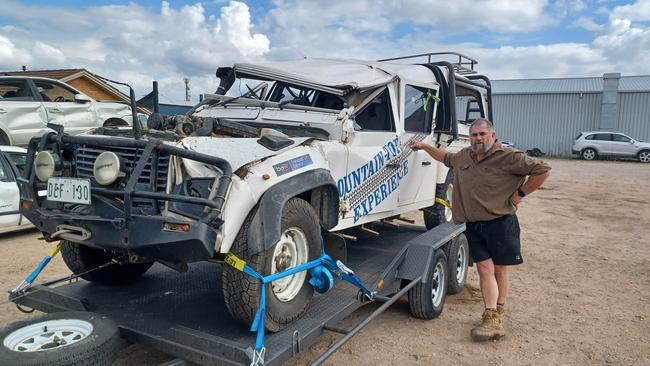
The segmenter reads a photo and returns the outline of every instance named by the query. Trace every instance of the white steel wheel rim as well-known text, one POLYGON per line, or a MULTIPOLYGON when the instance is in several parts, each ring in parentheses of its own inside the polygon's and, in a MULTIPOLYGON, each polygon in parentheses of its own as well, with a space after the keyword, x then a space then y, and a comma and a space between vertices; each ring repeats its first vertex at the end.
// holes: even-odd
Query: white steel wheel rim
POLYGON ((465 277, 465 273, 467 269, 467 264, 466 266, 467 258, 467 253, 464 245, 460 245, 459 247, 456 264, 456 277, 457 283, 460 283, 463 279, 465 277))
POLYGON ((646 163, 650 162, 650 152, 644 151, 639 154, 639 160, 642 162, 646 163))
POLYGON ((444 206, 444 213, 446 222, 450 222, 452 219, 452 209, 451 211, 452 204, 453 184, 450 183, 447 188, 446 195, 448 206, 444 206))
POLYGON ((583 152, 583 158, 586 160, 593 160, 595 157, 595 153, 593 150, 589 149, 583 152))
MULTIPOLYGON (((301 229, 297 227, 291 227, 284 231, 281 236, 280 241, 275 245, 271 265, 271 274, 278 273, 301 264, 307 263, 309 254, 309 250, 307 237, 301 229)), ((278 300, 285 302, 293 300, 299 292, 303 285, 306 277, 306 270, 277 280, 272 282, 272 290, 278 300)))
POLYGON ((444 294, 443 295, 445 277, 444 276, 444 269, 442 263, 438 262, 435 267, 432 278, 432 287, 431 294, 432 302, 434 307, 439 307, 442 301, 444 294))
POLYGON ((29 325, 16 330, 4 338, 3 346, 11 350, 18 352, 38 352, 47 351, 64 347, 78 342, 89 337, 93 330, 93 325, 89 322, 77 319, 61 319, 41 322, 29 325))

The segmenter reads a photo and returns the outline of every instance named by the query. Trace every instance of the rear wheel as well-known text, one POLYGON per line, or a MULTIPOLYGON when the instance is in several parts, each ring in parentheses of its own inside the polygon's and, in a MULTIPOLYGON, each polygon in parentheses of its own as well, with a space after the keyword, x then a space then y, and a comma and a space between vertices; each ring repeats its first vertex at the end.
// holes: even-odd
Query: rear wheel
POLYGON ((597 157, 597 153, 594 149, 590 148, 585 148, 587 149, 582 150, 581 155, 582 159, 585 160, 592 161, 590 160, 595 160, 597 157))
POLYGON ((454 294, 461 292, 465 286, 468 271, 469 257, 469 250, 467 238, 464 234, 460 234, 459 236, 449 242, 447 249, 448 267, 449 272, 447 293, 454 294))
POLYGON ((436 201, 434 205, 423 209, 424 222, 427 229, 431 229, 443 223, 451 222, 452 218, 452 213, 451 208, 453 188, 453 172, 450 170, 447 175, 445 182, 436 186, 436 197, 449 204, 447 206, 436 201))
MULTIPOLYGON (((111 261, 116 255, 108 252, 65 240, 61 242, 61 254, 66 265, 74 274, 78 275, 89 271, 111 261)), ((132 282, 143 275, 153 264, 153 262, 148 263, 134 263, 114 264, 110 266, 81 275, 81 278, 89 281, 106 285, 112 285, 123 284, 132 282)))
POLYGON ((447 258, 442 250, 438 249, 435 253, 429 269, 425 283, 419 283, 409 290, 408 297, 410 312, 414 317, 422 319, 432 319, 440 315, 443 311, 447 290, 447 258))
POLYGON ((643 163, 650 163, 650 150, 644 150, 638 153, 638 160, 643 163))
MULTIPOLYGON (((249 255, 246 243, 251 217, 246 220, 233 244, 231 251, 242 259, 260 274, 267 275, 280 272, 317 258, 321 255, 320 227, 318 218, 310 204, 300 198, 292 198, 285 205, 282 212, 280 240, 272 247, 262 252, 249 255)), ((303 314, 307 308, 313 295, 313 289, 307 280, 307 272, 303 271, 288 277, 277 280, 266 286, 266 300, 267 312, 265 320, 266 329, 273 332, 279 331, 303 314)), ((223 273, 223 290, 225 302, 230 313, 234 318, 249 326, 259 305, 261 287, 258 280, 243 273, 230 266, 225 266, 223 273)))

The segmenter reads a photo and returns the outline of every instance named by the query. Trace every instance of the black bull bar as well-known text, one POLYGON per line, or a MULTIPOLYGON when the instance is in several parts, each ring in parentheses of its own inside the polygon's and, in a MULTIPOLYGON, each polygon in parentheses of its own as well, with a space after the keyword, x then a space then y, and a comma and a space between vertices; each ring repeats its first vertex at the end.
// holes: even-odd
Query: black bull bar
MULTIPOLYGON (((216 239, 215 229, 222 227, 221 214, 232 179, 232 169, 227 160, 165 144, 161 139, 152 138, 145 140, 112 136, 74 136, 63 133, 50 133, 34 138, 30 142, 23 176, 18 179, 21 195, 20 212, 44 233, 46 241, 58 240, 51 235, 64 226, 78 227, 91 233, 90 238, 75 241, 95 248, 131 254, 151 260, 159 259, 176 262, 190 262, 209 259, 213 256, 216 239), (44 207, 45 198, 40 199, 36 192, 47 189, 47 183, 37 181, 33 164, 37 151, 50 150, 62 156, 62 152, 78 145, 87 145, 95 147, 144 149, 129 176, 124 189, 113 189, 91 186, 94 209, 101 210, 101 215, 89 214, 83 210, 70 212, 62 209, 62 205, 55 207, 44 207), (214 167, 221 172, 215 193, 211 198, 195 197, 137 189, 138 180, 147 165, 151 164, 152 170, 157 161, 157 157, 160 153, 188 159, 214 167), (132 211, 133 198, 141 198, 159 201, 173 201, 201 205, 205 208, 202 215, 195 221, 162 216, 159 211, 154 214, 137 214, 132 211), (183 230, 168 230, 169 225, 182 225, 183 230), (122 201, 121 208, 114 205, 116 197, 122 201)), ((155 191, 155 178, 150 189, 155 191)))

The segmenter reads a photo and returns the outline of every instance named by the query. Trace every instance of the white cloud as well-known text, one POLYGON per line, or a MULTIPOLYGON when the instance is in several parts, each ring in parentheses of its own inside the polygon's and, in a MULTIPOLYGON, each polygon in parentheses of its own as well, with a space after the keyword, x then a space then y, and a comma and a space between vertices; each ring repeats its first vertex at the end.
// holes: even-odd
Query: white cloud
POLYGON ((258 57, 268 52, 270 42, 267 36, 260 34, 251 34, 252 25, 250 19, 249 9, 247 5, 241 2, 231 1, 229 6, 222 8, 219 30, 225 29, 230 43, 234 46, 246 57, 258 57))
POLYGON ((618 6, 614 8, 610 15, 610 19, 627 19, 633 21, 646 21, 650 20, 650 0, 637 0, 635 3, 626 5, 618 6))

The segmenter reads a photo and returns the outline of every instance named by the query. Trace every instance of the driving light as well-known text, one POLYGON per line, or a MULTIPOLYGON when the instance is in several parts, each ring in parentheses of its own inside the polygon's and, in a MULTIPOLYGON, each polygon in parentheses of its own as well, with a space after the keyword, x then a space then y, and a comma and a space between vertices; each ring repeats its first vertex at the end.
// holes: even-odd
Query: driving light
POLYGON ((59 175, 61 171, 61 161, 58 155, 52 153, 48 151, 40 151, 36 156, 34 160, 34 165, 35 173, 39 181, 45 182, 50 177, 55 175, 59 175))
POLYGON ((113 183, 120 175, 120 159, 115 153, 106 151, 99 155, 96 159, 94 163, 93 171, 95 180, 101 185, 109 185, 113 183))

